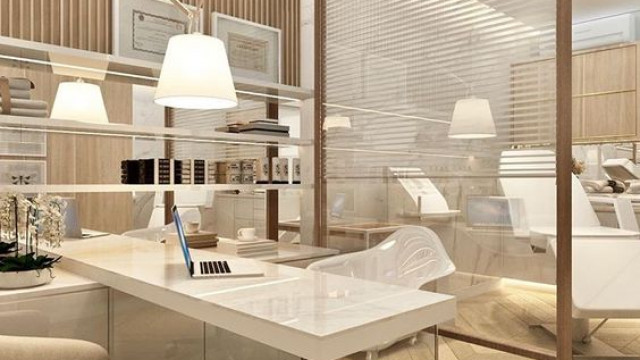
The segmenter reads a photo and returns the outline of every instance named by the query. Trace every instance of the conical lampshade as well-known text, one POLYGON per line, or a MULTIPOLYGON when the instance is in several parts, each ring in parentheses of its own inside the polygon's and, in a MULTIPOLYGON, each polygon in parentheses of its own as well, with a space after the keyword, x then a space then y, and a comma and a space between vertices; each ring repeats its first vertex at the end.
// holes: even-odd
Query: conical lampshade
POLYGON ((233 80, 227 58, 225 47, 222 41, 216 38, 198 33, 174 35, 169 41, 167 50, 162 67, 155 98, 157 104, 168 107, 190 109, 225 109, 237 106, 237 100, 233 80))
POLYGON ((449 131, 448 138, 461 139, 479 139, 495 137, 496 135, 495 123, 492 115, 488 99, 468 98, 459 100, 456 102, 449 131))
POLYGON ((86 83, 80 79, 76 82, 63 82, 59 84, 50 117, 54 119, 71 120, 90 123, 105 124, 109 123, 100 87, 94 84, 86 83))

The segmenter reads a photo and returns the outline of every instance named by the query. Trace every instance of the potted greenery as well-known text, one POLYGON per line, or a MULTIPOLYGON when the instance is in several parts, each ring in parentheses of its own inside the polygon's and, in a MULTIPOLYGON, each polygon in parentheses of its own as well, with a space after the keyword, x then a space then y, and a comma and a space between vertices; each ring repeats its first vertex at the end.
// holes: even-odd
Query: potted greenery
POLYGON ((64 220, 65 202, 59 197, 40 194, 30 199, 22 194, 7 193, 0 195, 0 288, 11 289, 43 285, 51 282, 53 278, 52 268, 60 259, 40 253, 40 247, 44 245, 51 247, 59 246, 64 233, 64 220))

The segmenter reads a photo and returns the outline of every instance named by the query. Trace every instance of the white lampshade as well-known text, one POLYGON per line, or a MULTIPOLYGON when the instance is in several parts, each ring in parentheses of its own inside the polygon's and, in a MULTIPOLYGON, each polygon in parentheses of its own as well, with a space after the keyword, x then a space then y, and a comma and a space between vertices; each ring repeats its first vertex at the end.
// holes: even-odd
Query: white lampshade
POLYGON ((328 116, 327 118, 326 116, 323 125, 323 130, 327 130, 331 128, 351 128, 351 122, 349 117, 343 116, 328 116))
POLYGON ((100 87, 94 84, 86 83, 80 79, 74 82, 63 82, 59 84, 50 117, 54 119, 71 120, 90 123, 105 124, 109 123, 100 87))
POLYGON ((456 101, 448 136, 451 138, 460 139, 479 139, 495 137, 496 135, 495 123, 492 115, 488 99, 469 98, 456 101))
POLYGON ((237 98, 224 44, 220 39, 198 33, 174 35, 169 41, 162 68, 155 96, 155 102, 160 105, 174 108, 195 109, 225 109, 237 106, 237 98))

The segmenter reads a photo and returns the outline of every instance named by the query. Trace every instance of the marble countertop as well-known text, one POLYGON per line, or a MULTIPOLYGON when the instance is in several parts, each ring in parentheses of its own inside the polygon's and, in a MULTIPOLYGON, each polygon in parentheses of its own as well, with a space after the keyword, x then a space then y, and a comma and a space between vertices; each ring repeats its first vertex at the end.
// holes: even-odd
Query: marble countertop
MULTIPOLYGON (((179 247, 114 235, 76 242, 67 242, 55 252, 65 257, 62 267, 118 290, 304 358, 315 360, 327 360, 339 358, 455 318, 456 310, 455 299, 451 296, 322 273, 254 260, 244 259, 264 269, 265 277, 225 279, 190 279, 179 247)), ((211 252, 192 250, 194 260, 212 258, 211 252)), ((230 255, 215 254, 218 259, 234 258, 230 255)))

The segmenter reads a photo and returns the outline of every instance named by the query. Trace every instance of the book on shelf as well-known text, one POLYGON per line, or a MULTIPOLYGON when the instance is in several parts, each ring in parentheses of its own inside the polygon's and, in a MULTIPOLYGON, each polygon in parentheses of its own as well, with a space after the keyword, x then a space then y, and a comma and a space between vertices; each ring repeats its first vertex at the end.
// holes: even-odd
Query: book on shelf
POLYGON ((278 137, 289 137, 289 133, 287 132, 272 131, 264 130, 250 130, 241 132, 243 134, 264 135, 266 135, 278 137))
POLYGON ((239 132, 244 132, 254 130, 272 131, 279 132, 284 132, 288 133, 290 128, 285 125, 272 124, 256 123, 251 123, 253 124, 242 125, 238 127, 239 132))
MULTIPOLYGON (((181 183, 181 175, 176 175, 174 159, 139 159, 137 160, 123 160, 121 163, 121 182, 125 184, 168 184, 181 183)), ((181 174, 181 170, 177 172, 181 174)))

